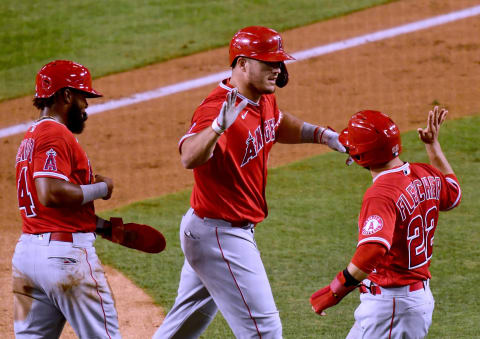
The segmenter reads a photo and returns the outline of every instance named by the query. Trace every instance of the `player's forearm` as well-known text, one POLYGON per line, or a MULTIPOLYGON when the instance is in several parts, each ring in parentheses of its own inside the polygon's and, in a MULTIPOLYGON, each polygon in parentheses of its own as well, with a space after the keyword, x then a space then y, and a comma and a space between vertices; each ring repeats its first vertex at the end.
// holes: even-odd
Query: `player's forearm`
POLYGON ((107 199, 111 193, 106 182, 98 182, 93 184, 81 185, 77 185, 60 179, 48 178, 35 178, 35 184, 38 198, 41 204, 47 207, 53 208, 78 207, 99 198, 107 199))
POLYGON ((293 144, 302 143, 302 129, 304 122, 292 115, 286 112, 282 112, 282 119, 279 126, 278 131, 277 142, 287 144, 293 144))
POLYGON ((350 262, 347 267, 347 269, 350 274, 354 279, 358 281, 362 281, 367 278, 369 274, 365 272, 360 269, 355 265, 351 262, 350 262))
POLYGON ((193 136, 186 139, 183 143, 181 147, 181 161, 184 167, 188 169, 192 169, 203 164, 209 160, 212 154, 218 139, 221 136, 215 132, 211 127, 207 127, 199 133, 193 136))
POLYGON ((453 170, 446 158, 441 148, 440 144, 437 140, 436 142, 429 144, 425 144, 426 149, 429 159, 431 165, 435 167, 439 170, 445 175, 450 174, 454 174, 453 170))
POLYGON ((83 192, 80 186, 63 180, 51 178, 35 178, 35 184, 38 198, 41 204, 47 207, 55 208, 79 206, 83 203, 83 192))

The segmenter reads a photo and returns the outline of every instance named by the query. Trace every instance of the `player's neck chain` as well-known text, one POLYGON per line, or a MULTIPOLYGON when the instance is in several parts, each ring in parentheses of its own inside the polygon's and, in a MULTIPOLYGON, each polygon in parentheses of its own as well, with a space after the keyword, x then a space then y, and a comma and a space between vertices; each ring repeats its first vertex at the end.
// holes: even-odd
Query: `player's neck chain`
POLYGON ((50 119, 56 121, 57 121, 54 117, 48 116, 42 116, 44 117, 40 117, 39 120, 38 118, 36 122, 39 122, 46 119, 50 119))

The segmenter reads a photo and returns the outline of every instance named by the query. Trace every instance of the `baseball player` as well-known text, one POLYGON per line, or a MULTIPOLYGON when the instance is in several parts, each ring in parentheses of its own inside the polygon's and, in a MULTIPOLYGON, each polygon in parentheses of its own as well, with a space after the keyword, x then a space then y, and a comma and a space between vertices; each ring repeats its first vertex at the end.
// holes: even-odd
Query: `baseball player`
POLYGON ((365 193, 358 222, 359 236, 356 252, 346 269, 338 273, 331 283, 313 294, 310 301, 315 312, 325 316, 324 310, 335 305, 348 293, 360 285, 361 303, 355 312, 355 323, 346 338, 425 338, 431 324, 434 301, 429 285, 431 275, 429 267, 433 252, 434 236, 440 211, 447 211, 459 205, 461 198, 460 185, 439 144, 438 137, 440 127, 446 117, 447 111, 436 107, 429 112, 427 128, 418 130, 420 138, 425 144, 430 164, 402 162, 399 157, 401 150, 400 133, 397 126, 388 116, 376 111, 361 111, 352 116, 346 129, 341 132, 340 140, 356 163, 370 170, 374 183, 365 193))
POLYGON ((181 246, 186 259, 181 274, 177 297, 174 305, 153 338, 197 338, 207 327, 219 309, 237 338, 282 338, 282 330, 280 318, 254 236, 255 225, 262 221, 268 213, 265 197, 268 155, 274 143, 321 143, 341 152, 346 152, 338 140, 338 134, 332 130, 306 123, 285 112, 279 111, 274 93, 276 86, 283 87, 288 83, 288 75, 284 61, 294 59, 284 51, 282 37, 275 31, 266 27, 252 26, 241 29, 232 38, 229 51, 232 70, 231 78, 223 80, 198 107, 193 115, 190 129, 181 139, 179 143, 182 164, 193 171, 195 182, 191 198, 191 207, 183 217, 180 227, 181 246))
POLYGON ((93 200, 102 198, 109 199, 113 189, 113 181, 98 174, 94 177, 89 159, 73 134, 83 132, 86 118, 87 98, 101 97, 100 93, 93 89, 90 71, 85 67, 72 61, 58 60, 46 64, 37 74, 34 104, 41 112, 39 118, 26 132, 16 155, 16 177, 19 209, 23 221, 22 234, 16 246, 12 261, 14 304, 14 330, 17 338, 58 338, 67 320, 80 338, 120 338, 117 315, 113 298, 102 267, 93 246, 96 228, 104 226, 104 220, 95 216, 93 200))

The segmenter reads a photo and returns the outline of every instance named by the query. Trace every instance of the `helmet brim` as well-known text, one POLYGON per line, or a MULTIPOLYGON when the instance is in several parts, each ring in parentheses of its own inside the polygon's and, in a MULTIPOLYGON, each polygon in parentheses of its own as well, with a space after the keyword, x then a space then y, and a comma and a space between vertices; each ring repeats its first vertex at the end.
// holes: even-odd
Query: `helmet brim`
POLYGON ((247 56, 253 59, 270 62, 277 62, 291 60, 296 60, 294 57, 282 51, 278 51, 274 52, 263 53, 253 54, 249 56, 247 56))
POLYGON ((93 89, 89 90, 91 91, 81 91, 86 93, 88 98, 93 98, 104 97, 102 96, 104 95, 99 92, 93 89))

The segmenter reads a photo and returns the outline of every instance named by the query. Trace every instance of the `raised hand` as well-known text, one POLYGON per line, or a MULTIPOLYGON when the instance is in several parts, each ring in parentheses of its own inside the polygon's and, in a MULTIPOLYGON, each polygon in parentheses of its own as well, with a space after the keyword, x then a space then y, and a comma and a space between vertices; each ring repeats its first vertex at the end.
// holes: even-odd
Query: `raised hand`
POLYGON ((233 124, 237 118, 239 113, 245 108, 248 103, 248 99, 245 99, 236 106, 236 100, 238 92, 238 88, 234 88, 233 90, 228 93, 217 118, 213 120, 212 127, 217 134, 221 134, 233 124))
POLYGON ((436 105, 433 110, 434 111, 429 111, 427 122, 427 128, 418 128, 417 131, 421 140, 426 144, 431 144, 438 141, 438 136, 441 124, 445 121, 448 112, 445 108, 440 109, 436 105))

